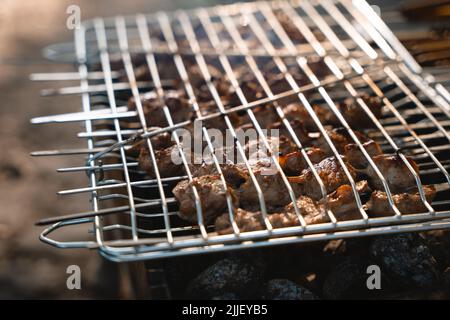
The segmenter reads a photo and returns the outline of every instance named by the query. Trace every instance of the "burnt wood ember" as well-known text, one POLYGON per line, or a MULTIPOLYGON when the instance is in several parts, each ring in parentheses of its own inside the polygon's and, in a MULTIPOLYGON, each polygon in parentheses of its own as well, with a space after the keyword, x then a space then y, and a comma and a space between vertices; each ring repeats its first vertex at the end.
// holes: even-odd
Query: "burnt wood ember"
POLYGON ((219 175, 204 175, 206 176, 195 177, 192 182, 184 180, 178 183, 173 190, 174 195, 180 203, 179 214, 182 218, 193 222, 197 222, 197 213, 194 192, 192 187, 195 187, 199 195, 204 220, 208 222, 215 218, 219 214, 228 210, 227 200, 227 196, 229 196, 234 207, 237 207, 239 203, 239 199, 237 196, 235 191, 229 186, 225 187, 219 175))
POLYGON ((416 287, 425 288, 433 286, 438 279, 438 268, 437 263, 425 241, 420 235, 414 234, 400 234, 398 235, 377 237, 373 241, 370 247, 370 253, 373 259, 380 263, 380 267, 385 272, 395 281, 399 284, 408 287, 416 287))
POLYGON ((237 295, 243 299, 252 295, 257 291, 264 276, 264 270, 259 264, 250 262, 241 258, 231 257, 219 261, 209 267, 192 280, 186 291, 186 297, 193 299, 209 299, 226 294, 230 294, 237 295))
POLYGON ((262 299, 269 300, 316 300, 317 298, 312 292, 305 288, 300 286, 292 281, 285 279, 272 279, 267 282, 264 286, 262 290, 262 299))

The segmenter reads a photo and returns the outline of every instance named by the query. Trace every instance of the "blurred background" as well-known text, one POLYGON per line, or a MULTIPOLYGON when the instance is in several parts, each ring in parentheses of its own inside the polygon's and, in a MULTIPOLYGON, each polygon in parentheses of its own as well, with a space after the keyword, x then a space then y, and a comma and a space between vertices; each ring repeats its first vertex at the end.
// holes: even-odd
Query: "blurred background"
MULTIPOLYGON (((33 225, 35 221, 45 217, 73 212, 80 212, 89 208, 88 198, 75 197, 71 200, 61 201, 56 194, 57 190, 85 185, 86 177, 79 174, 57 174, 55 168, 81 165, 75 157, 30 158, 30 151, 67 147, 84 147, 84 140, 73 139, 79 129, 79 124, 59 126, 31 126, 29 119, 36 116, 80 111, 80 100, 71 96, 54 99, 39 97, 39 90, 48 87, 48 83, 32 83, 29 79, 30 73, 66 71, 73 71, 70 65, 60 65, 44 60, 41 51, 47 45, 59 42, 71 42, 73 33, 66 28, 67 6, 74 4, 80 6, 82 20, 98 16, 107 16, 183 8, 224 3, 233 1, 169 0, 165 1, 147 0, 92 0, 52 0, 28 1, 2 0, 0 10, 0 137, 0 299, 31 298, 60 298, 64 299, 113 298, 123 297, 127 288, 118 288, 116 280, 118 271, 115 267, 103 268, 105 263, 95 251, 59 250, 42 243, 38 239, 41 229, 33 225), (82 290, 67 290, 66 285, 66 267, 73 264, 79 265, 82 271, 82 290), (110 274, 98 270, 110 270, 110 274)), ((368 1, 380 6, 382 13, 398 5, 399 1, 368 1)), ((70 238, 71 234, 67 233, 64 237, 70 238)))

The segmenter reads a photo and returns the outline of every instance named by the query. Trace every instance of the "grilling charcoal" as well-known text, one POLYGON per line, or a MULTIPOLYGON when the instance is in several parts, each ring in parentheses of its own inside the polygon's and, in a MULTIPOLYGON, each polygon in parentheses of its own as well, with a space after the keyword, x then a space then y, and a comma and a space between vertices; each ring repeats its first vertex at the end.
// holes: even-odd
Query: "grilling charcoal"
POLYGON ((415 287, 426 288, 431 286, 436 283, 438 275, 437 263, 430 250, 423 238, 416 234, 401 234, 397 235, 376 237, 370 245, 370 253, 373 259, 379 263, 382 271, 389 275, 391 278, 399 284, 408 287, 415 287))
POLYGON ((227 292, 220 295, 214 297, 210 300, 241 300, 241 299, 237 294, 229 292, 227 292))
POLYGON ((369 292, 366 285, 368 275, 367 275, 366 270, 367 266, 371 264, 357 257, 348 257, 334 268, 331 271, 326 278, 323 285, 323 295, 325 299, 350 299, 355 298, 357 299, 366 296, 369 292))
POLYGON ((272 279, 265 284, 262 290, 262 299, 269 300, 313 300, 318 299, 312 292, 305 288, 300 286, 294 282, 286 279, 272 279))
POLYGON ((450 267, 447 267, 444 271, 442 277, 443 280, 445 285, 448 286, 450 286, 450 267))
POLYGON ((187 289, 186 296, 192 299, 198 298, 203 299, 208 299, 228 293, 232 293, 238 295, 243 298, 250 297, 256 292, 263 278, 263 271, 259 264, 253 263, 241 258, 235 257, 231 257, 219 261, 209 267, 192 280, 187 289))
POLYGON ((443 270, 447 267, 450 267, 450 232, 447 230, 438 230, 434 231, 431 231, 421 234, 425 239, 433 255, 438 263, 441 270, 443 270))

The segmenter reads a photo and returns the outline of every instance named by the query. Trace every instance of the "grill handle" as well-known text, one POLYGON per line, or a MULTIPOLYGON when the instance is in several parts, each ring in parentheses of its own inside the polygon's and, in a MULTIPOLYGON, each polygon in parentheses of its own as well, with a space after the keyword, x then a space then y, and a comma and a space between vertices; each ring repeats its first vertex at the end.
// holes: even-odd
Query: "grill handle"
POLYGON ((72 248, 84 248, 93 249, 99 247, 98 243, 93 241, 60 241, 50 238, 49 235, 60 228, 65 226, 81 224, 86 223, 92 223, 94 219, 90 218, 88 219, 77 219, 66 221, 59 222, 45 229, 39 236, 40 240, 46 243, 56 247, 65 249, 72 248))

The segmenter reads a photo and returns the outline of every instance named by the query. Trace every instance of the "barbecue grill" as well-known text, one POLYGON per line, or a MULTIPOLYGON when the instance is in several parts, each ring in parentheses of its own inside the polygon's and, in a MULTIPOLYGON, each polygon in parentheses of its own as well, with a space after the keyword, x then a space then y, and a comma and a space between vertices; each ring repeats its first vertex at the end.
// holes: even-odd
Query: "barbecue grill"
MULTIPOLYGON (((87 141, 86 148, 32 152, 34 156, 86 155, 86 162, 78 167, 62 168, 57 171, 87 173, 89 181, 88 186, 59 191, 60 195, 90 194, 92 211, 47 218, 38 224, 49 225, 41 234, 40 240, 60 248, 82 248, 97 249, 104 258, 119 262, 139 261, 166 257, 364 236, 450 228, 449 126, 450 94, 430 74, 426 74, 380 18, 365 1, 319 1, 260 2, 237 4, 169 13, 159 12, 155 14, 96 19, 83 22, 75 32, 75 52, 77 73, 35 74, 33 80, 80 81, 79 86, 45 90, 43 95, 81 95, 82 112, 33 118, 33 124, 79 122, 84 123, 84 131, 77 135, 87 141), (269 221, 262 193, 256 185, 265 229, 242 233, 235 223, 231 234, 219 235, 211 224, 204 221, 200 197, 194 190, 198 224, 180 223, 177 213, 177 202, 170 190, 176 182, 193 179, 185 155, 181 153, 186 175, 161 178, 150 139, 164 132, 170 133, 176 144, 182 149, 177 130, 198 121, 225 121, 230 132, 236 130, 228 119, 236 112, 246 112, 257 130, 261 128, 253 114, 254 108, 269 102, 273 104, 281 120, 306 159, 306 151, 285 118, 278 102, 286 98, 295 98, 304 105, 348 176, 349 172, 312 107, 312 101, 327 104, 337 117, 346 131, 382 180, 393 215, 374 218, 368 216, 357 191, 355 181, 349 178, 361 218, 349 221, 340 221, 329 211, 329 223, 307 224, 303 218, 301 207, 295 209, 301 225, 274 229, 269 221), (368 135, 380 144, 385 152, 396 153, 414 176, 426 212, 404 215, 396 207, 389 187, 352 128, 347 123, 337 107, 338 101, 353 96, 376 127, 368 135), (158 62, 164 56, 175 68, 196 116, 191 120, 175 123, 167 105, 163 109, 168 126, 154 130, 147 124, 139 95, 152 89, 163 98, 171 84, 158 73, 158 62), (247 66, 264 89, 265 96, 249 102, 242 93, 237 106, 225 108, 211 80, 206 61, 216 60, 238 93, 240 89, 234 70, 237 61, 247 66), (189 58, 199 67, 218 110, 205 115, 200 112, 185 62, 189 58), (81 224, 94 234, 92 241, 61 242, 52 237, 54 231, 81 224), (150 150, 150 157, 155 169, 155 178, 150 179, 140 170, 136 156, 132 156, 133 143, 142 139, 150 150), (289 89, 275 93, 262 75, 262 61, 273 63, 289 85, 289 89), (361 90, 380 97, 386 111, 381 119, 377 119, 360 95, 361 90), (276 17, 280 14, 287 15, 298 33, 302 35, 300 41, 285 31, 276 17), (151 81, 137 79, 135 55, 140 55, 151 76, 151 81), (300 68, 309 81, 301 86, 294 80, 289 63, 300 68), (428 204, 423 187, 432 183, 438 191, 433 201, 428 204), (321 61, 329 71, 325 77, 310 66, 321 61), (127 108, 125 100, 131 96, 136 100, 136 111, 127 108), (418 175, 405 156, 411 156, 420 166, 418 175), (124 67, 122 73, 114 67, 117 63, 124 67)), ((202 130, 211 152, 214 148, 204 126, 202 130)), ((234 212, 229 205, 230 220, 234 221, 234 212)), ((289 191, 289 182, 283 179, 289 191)))

